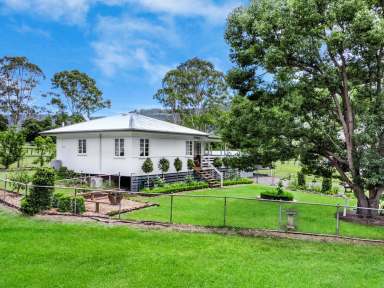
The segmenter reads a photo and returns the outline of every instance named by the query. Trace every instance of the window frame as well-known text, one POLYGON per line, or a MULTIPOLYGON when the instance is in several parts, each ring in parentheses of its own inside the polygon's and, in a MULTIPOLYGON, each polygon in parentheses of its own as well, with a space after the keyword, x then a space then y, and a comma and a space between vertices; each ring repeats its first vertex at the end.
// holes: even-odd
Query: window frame
POLYGON ((78 145, 77 149, 78 155, 86 155, 87 153, 87 139, 78 139, 78 145))
POLYGON ((149 147, 150 143, 148 138, 140 138, 139 143, 139 156, 142 157, 149 157, 150 151, 149 152, 149 147))
POLYGON ((123 138, 115 138, 114 141, 114 157, 125 157, 125 139, 123 138))
POLYGON ((186 143, 186 155, 189 156, 193 156, 193 141, 189 140, 187 140, 186 143))

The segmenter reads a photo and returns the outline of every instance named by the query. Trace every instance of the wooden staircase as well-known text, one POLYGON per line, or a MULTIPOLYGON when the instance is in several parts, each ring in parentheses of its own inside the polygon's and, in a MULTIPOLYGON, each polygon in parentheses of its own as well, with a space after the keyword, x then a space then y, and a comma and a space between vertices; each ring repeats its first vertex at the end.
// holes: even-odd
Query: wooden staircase
POLYGON ((220 180, 216 179, 214 171, 214 169, 210 168, 210 164, 207 160, 203 158, 201 163, 201 167, 195 167, 194 170, 203 180, 207 182, 209 187, 212 188, 216 188, 221 187, 221 185, 220 180))

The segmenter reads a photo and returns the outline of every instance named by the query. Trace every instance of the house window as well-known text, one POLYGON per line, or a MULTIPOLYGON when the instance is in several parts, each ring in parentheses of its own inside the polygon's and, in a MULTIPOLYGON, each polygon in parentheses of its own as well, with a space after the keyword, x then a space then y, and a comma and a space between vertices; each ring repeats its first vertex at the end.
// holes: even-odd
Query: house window
POLYGON ((140 156, 142 157, 149 156, 149 139, 140 139, 140 156))
POLYGON ((186 141, 186 155, 191 156, 193 155, 193 142, 191 141, 186 141))
POLYGON ((78 154, 86 154, 87 152, 87 150, 86 139, 79 139, 78 142, 78 154))
POLYGON ((122 138, 118 138, 120 139, 115 139, 115 156, 120 157, 125 156, 124 143, 124 139, 122 138))

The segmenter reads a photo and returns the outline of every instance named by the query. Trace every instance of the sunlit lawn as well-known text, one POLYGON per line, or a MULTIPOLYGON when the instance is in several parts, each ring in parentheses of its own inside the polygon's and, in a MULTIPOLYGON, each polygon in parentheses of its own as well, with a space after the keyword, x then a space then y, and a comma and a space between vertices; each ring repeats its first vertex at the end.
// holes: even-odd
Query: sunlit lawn
MULTIPOLYGON (((234 227, 275 229, 284 228, 279 226, 279 203, 256 201, 257 196, 264 190, 275 189, 271 187, 254 184, 220 189, 210 189, 184 193, 180 196, 173 196, 173 208, 172 219, 174 223, 180 223, 210 226, 224 226, 224 198, 192 197, 198 195, 253 198, 253 200, 227 198, 226 225, 234 227)), ((285 225, 286 219, 284 211, 288 208, 293 208, 297 211, 296 222, 298 231, 328 234, 336 234, 336 207, 321 206, 295 203, 293 204, 282 204, 283 215, 281 224, 285 225)), ((152 220, 166 222, 170 221, 171 199, 169 195, 150 198, 146 197, 133 197, 137 200, 158 203, 160 207, 152 207, 121 215, 124 219, 145 220, 152 220)), ((340 231, 341 235, 378 239, 384 239, 384 228, 349 223, 340 221, 340 231)), ((293 192, 296 201, 301 202, 344 205, 344 199, 314 194, 302 192, 293 192)), ((354 200, 350 200, 348 205, 355 205, 354 200)))
POLYGON ((67 224, 35 220, 5 213, 0 209, 0 287, 12 288, 17 287, 45 288, 64 287, 106 287, 110 288, 125 287, 300 287, 381 287, 384 280, 384 251, 382 247, 375 246, 338 244, 292 240, 281 240, 205 234, 139 230, 118 226, 110 227, 93 224, 67 224))

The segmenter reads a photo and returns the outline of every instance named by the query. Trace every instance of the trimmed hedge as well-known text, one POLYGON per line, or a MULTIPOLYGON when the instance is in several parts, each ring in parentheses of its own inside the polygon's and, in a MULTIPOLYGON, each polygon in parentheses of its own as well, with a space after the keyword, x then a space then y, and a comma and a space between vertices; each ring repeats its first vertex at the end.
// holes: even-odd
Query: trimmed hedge
POLYGON ((188 183, 178 182, 170 184, 167 184, 161 187, 157 187, 152 189, 146 188, 142 190, 142 192, 153 193, 172 193, 186 191, 208 188, 208 184, 205 182, 200 182, 195 181, 188 183))
POLYGON ((248 178, 241 178, 239 179, 231 179, 225 180, 223 181, 223 185, 226 186, 242 184, 252 184, 253 182, 253 180, 248 178))
POLYGON ((259 194, 262 199, 274 200, 291 201, 292 201, 294 197, 293 196, 291 193, 287 192, 284 191, 279 193, 276 191, 266 191, 259 194))
POLYGON ((52 207, 57 208, 58 208, 58 211, 63 212, 69 212, 73 213, 80 214, 85 212, 85 201, 84 197, 80 196, 74 197, 62 194, 63 193, 55 193, 53 197, 52 207), (75 201, 76 203, 76 211, 74 211, 75 207, 75 201))

